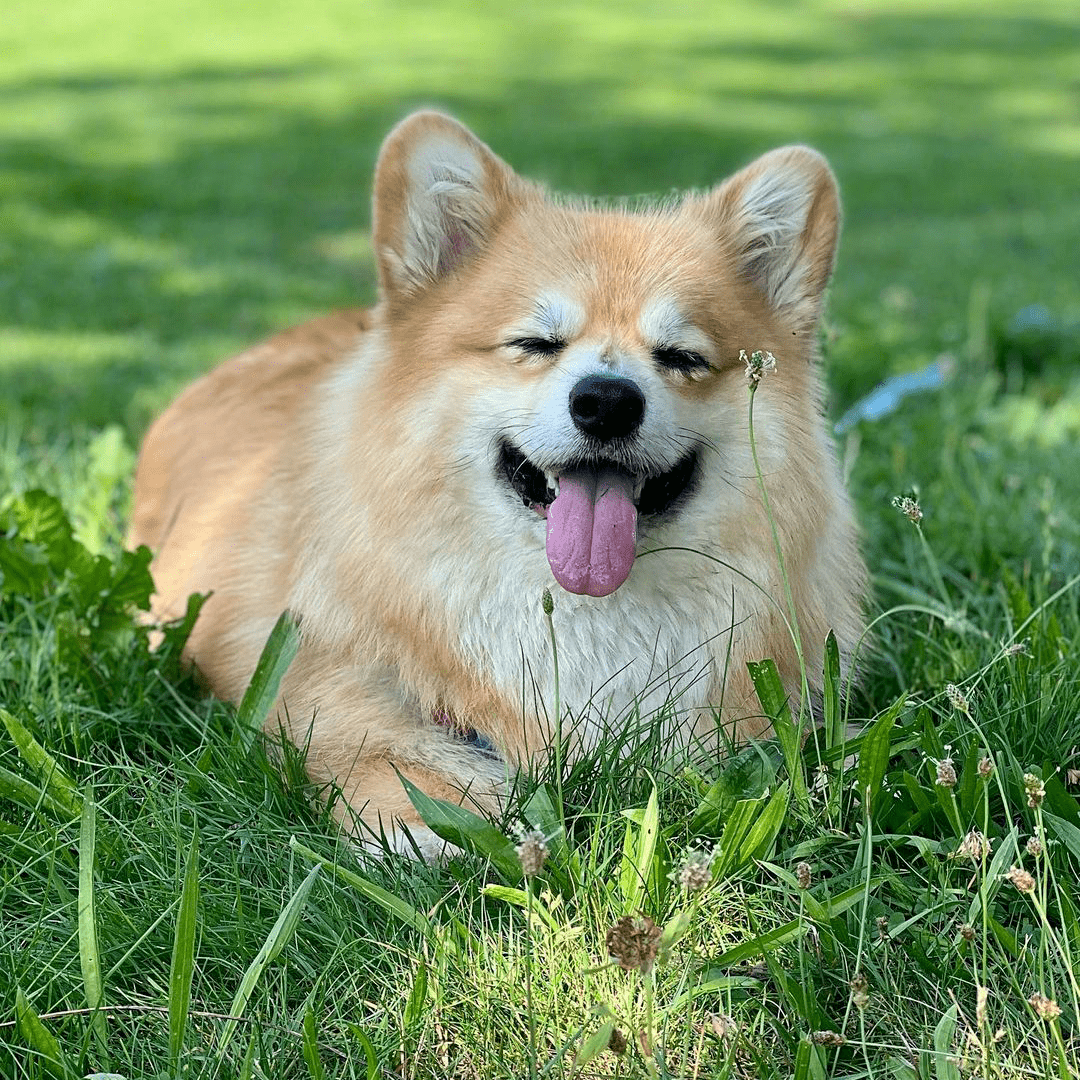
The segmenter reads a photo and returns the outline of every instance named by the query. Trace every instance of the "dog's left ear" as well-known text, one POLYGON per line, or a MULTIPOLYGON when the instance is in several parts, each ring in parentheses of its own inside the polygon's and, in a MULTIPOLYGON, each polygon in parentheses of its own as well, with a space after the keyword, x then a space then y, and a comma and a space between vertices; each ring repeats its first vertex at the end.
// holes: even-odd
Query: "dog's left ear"
POLYGON ((741 274, 759 288, 772 307, 801 329, 812 328, 820 315, 822 298, 834 265, 840 222, 839 194, 835 179, 823 155, 805 146, 791 146, 769 152, 701 198, 699 208, 719 231, 721 240, 737 260, 741 274))
POLYGON ((384 297, 417 293, 464 265, 484 247, 502 219, 523 194, 528 185, 465 127, 445 114, 427 111, 412 114, 394 128, 385 140, 376 166, 373 204, 373 239, 378 265, 381 291, 384 297))

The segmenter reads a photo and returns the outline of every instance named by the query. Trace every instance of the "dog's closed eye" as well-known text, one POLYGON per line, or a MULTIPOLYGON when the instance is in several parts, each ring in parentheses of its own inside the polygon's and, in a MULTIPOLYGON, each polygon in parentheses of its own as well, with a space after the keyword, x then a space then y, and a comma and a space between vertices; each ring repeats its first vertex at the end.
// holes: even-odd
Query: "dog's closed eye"
POLYGON ((652 350, 653 359, 664 368, 686 374, 707 371, 710 366, 707 360, 700 354, 691 350, 676 347, 658 346, 652 350))
POLYGON ((551 339, 539 337, 524 337, 511 340, 507 345, 518 349, 530 356, 536 356, 551 357, 556 355, 565 348, 565 342, 557 339, 551 339))

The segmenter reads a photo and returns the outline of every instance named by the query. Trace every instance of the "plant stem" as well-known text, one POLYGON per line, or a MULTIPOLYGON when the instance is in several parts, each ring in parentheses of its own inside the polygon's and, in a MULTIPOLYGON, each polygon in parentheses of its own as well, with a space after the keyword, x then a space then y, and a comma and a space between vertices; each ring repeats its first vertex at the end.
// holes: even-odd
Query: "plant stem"
MULTIPOLYGON (((797 744, 801 744, 806 716, 811 701, 805 656, 802 645, 797 613, 775 517, 772 511, 757 451, 754 429, 754 401, 758 383, 752 380, 749 385, 748 434, 755 472, 769 525, 778 562, 789 616, 789 631, 795 646, 800 676, 800 698, 796 730, 797 744)), ((801 812, 805 815, 809 815, 809 795, 804 766, 799 758, 794 762, 788 763, 794 793, 801 812)), ((816 727, 814 729, 815 746, 817 741, 816 727)))
POLYGON ((529 1074, 530 1080, 536 1080, 537 1053, 536 1026, 536 1021, 532 995, 532 927, 533 923, 532 906, 533 896, 531 878, 525 880, 526 892, 526 1005, 529 1023, 529 1074))
POLYGON ((548 628, 552 651, 554 684, 555 741, 554 745, 556 793, 559 821, 565 824, 565 815, 563 795, 564 752, 563 739, 563 724, 561 710, 558 651, 552 616, 553 605, 549 591, 545 590, 544 594, 543 609, 548 628))
POLYGON ((951 601, 943 578, 935 558, 920 524, 915 522, 915 527, 919 536, 922 548, 934 582, 946 611, 951 611, 951 601))
POLYGON ((809 702, 809 689, 804 655, 801 640, 796 609, 784 558, 778 530, 769 499, 757 451, 754 429, 754 400, 758 384, 752 381, 749 386, 748 432, 755 473, 770 527, 774 546, 777 555, 786 601, 791 622, 790 627, 799 662, 802 690, 802 699, 800 703, 799 718, 801 727, 805 707, 809 702))
POLYGON ((653 1002, 655 986, 655 972, 651 970, 645 978, 645 1002, 646 1006, 645 1023, 645 1031, 649 1051, 648 1055, 644 1055, 646 1067, 651 1078, 659 1076, 656 1066, 656 1054, 657 1050, 654 1026, 654 1017, 653 1002))

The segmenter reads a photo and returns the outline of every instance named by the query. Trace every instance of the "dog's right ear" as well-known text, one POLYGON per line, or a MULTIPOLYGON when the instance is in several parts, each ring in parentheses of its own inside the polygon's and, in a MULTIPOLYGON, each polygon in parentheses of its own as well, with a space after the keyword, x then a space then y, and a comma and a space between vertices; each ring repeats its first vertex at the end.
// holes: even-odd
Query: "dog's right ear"
POLYGON ((412 114, 394 128, 383 143, 375 171, 373 210, 373 241, 378 265, 380 289, 384 297, 418 292, 466 264, 485 245, 501 219, 523 195, 527 185, 507 165, 460 123, 441 113, 426 111, 412 114))

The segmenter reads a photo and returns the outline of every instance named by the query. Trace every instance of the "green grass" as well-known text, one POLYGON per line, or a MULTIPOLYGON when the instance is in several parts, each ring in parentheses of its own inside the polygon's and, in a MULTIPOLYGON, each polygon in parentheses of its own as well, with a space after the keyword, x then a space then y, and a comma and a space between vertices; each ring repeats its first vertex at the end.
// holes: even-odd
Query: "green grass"
POLYGON ((1069 771, 1080 769, 1080 283, 1077 273, 1080 31, 1069 3, 814 3, 547 4, 525 13, 462 3, 177 4, 7 2, 0 35, 0 710, 0 1075, 429 1077, 620 1076, 932 1078, 1062 1076, 1078 1070, 1080 809, 1069 771), (707 185, 772 145, 803 140, 825 151, 840 178, 847 215, 826 340, 833 416, 888 375, 952 354, 956 379, 840 440, 873 574, 876 643, 849 719, 878 719, 853 771, 839 769, 846 749, 823 736, 793 756, 770 744, 719 762, 670 762, 646 722, 639 745, 620 756, 617 732, 590 759, 524 779, 499 833, 458 822, 472 849, 439 866, 362 862, 342 845, 293 748, 251 745, 231 708, 202 698, 176 666, 176 642, 151 656, 127 613, 148 587, 139 561, 119 554, 135 444, 150 417, 189 379, 262 334, 374 293, 366 201, 379 139, 410 108, 427 103, 454 111, 517 168, 565 190, 615 196, 707 185), (678 939, 651 972, 607 966, 606 931, 639 910, 678 939), (503 857, 513 825, 539 826, 550 836, 548 864, 531 884, 503 857), (686 853, 721 846, 716 880, 696 898, 670 880, 686 853), (915 491, 925 513, 920 532, 889 504, 915 491), (972 828, 992 839, 987 858, 954 855, 972 828), (1061 1018, 1044 1022, 1027 1002, 1036 991, 1056 1000, 1061 1018), (1031 895, 1002 876, 1020 864, 1035 875, 1031 895), (615 1027, 630 1041, 622 1058, 599 1046, 615 1027), (1024 773, 1042 777, 1045 799, 1030 807, 1024 773), (40 486, 59 496, 74 533, 51 502, 23 494, 40 486), (813 1044, 813 1031, 842 1032, 843 1047, 813 1044), (946 757, 959 775, 953 789, 935 782, 946 757), (808 788, 809 812, 783 794, 808 788), (1023 851, 1034 832, 1045 837, 1041 855, 1023 851), (969 708, 953 706, 946 685, 960 687, 969 708))

